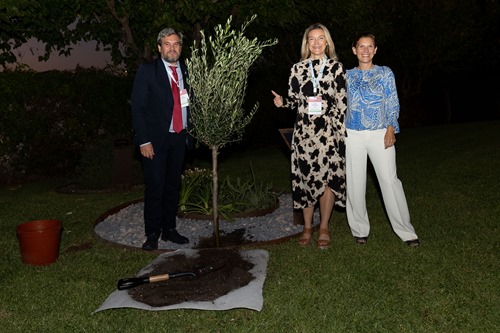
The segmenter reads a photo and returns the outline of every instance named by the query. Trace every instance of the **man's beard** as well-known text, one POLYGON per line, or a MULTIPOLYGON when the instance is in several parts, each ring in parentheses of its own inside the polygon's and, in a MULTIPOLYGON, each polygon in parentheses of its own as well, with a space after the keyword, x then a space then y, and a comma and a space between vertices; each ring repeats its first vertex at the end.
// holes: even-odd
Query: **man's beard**
POLYGON ((178 62, 176 61, 179 59, 179 55, 177 54, 173 54, 175 55, 171 56, 168 54, 167 54, 164 59, 166 61, 170 63, 178 62))

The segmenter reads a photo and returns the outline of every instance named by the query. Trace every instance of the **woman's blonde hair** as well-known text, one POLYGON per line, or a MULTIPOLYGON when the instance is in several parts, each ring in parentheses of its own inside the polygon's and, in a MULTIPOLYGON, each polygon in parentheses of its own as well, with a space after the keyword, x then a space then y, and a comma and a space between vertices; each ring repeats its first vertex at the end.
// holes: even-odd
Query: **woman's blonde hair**
POLYGON ((330 58, 338 61, 338 57, 336 53, 334 43, 328 29, 323 25, 319 23, 315 23, 308 27, 304 33, 302 41, 301 52, 301 60, 309 59, 311 53, 308 47, 308 35, 312 30, 319 29, 323 30, 326 38, 326 43, 327 43, 325 51, 326 55, 330 58))

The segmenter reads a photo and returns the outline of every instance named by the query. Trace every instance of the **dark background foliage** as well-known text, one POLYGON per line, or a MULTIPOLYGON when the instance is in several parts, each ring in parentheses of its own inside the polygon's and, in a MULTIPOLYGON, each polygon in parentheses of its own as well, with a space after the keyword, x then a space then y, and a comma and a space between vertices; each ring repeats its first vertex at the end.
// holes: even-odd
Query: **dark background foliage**
POLYGON ((131 87, 130 78, 111 75, 101 71, 80 69, 74 72, 51 71, 42 73, 32 72, 5 72, 0 75, 0 89, 2 93, 0 100, 0 181, 4 183, 22 179, 73 173, 85 152, 106 138, 130 138, 131 124, 129 103, 131 87))
MULTIPOLYGON (((247 30, 248 36, 261 39, 278 38, 279 44, 266 49, 250 70, 244 107, 250 108, 258 101, 260 106, 246 132, 242 142, 224 149, 223 154, 256 146, 284 145, 278 129, 294 126, 295 112, 274 108, 270 89, 285 95, 291 65, 299 60, 302 35, 306 27, 315 22, 324 23, 331 32, 339 58, 348 69, 354 67, 357 62, 350 49, 355 33, 368 30, 376 34, 379 48, 374 63, 388 66, 395 72, 401 107, 400 123, 403 128, 500 118, 500 105, 496 96, 499 85, 494 83, 500 72, 500 4, 493 0, 434 0, 366 0, 336 1, 262 0, 248 1, 234 0, 122 1, 80 0, 69 2, 62 0, 20 0, 0 3, 0 67, 4 68, 0 75, 0 183, 61 174, 85 174, 84 169, 101 170, 100 177, 109 172, 116 139, 130 140, 131 126, 129 101, 133 77, 140 62, 153 59, 157 32, 166 26, 174 26, 185 33, 184 57, 189 57, 191 45, 200 39, 201 29, 210 36, 215 25, 222 24, 232 14, 235 30, 254 13, 258 18, 247 30), (99 48, 111 51, 116 71, 77 68, 74 72, 38 72, 4 69, 17 62, 15 47, 35 38, 46 43, 46 52, 39 61, 46 60, 54 52, 64 55, 73 53, 72 42, 96 40, 99 48), (110 73, 127 73, 118 76, 110 73)), ((206 150, 199 148, 196 156, 204 156, 206 150)), ((90 174, 85 175, 87 179, 98 179, 90 174)))
MULTIPOLYGON (((3 94, 0 103, 0 184, 58 175, 79 175, 91 186, 110 183, 113 154, 117 146, 129 144, 132 136, 130 101, 132 78, 112 75, 103 71, 80 69, 74 72, 5 72, 0 75, 0 88, 3 94)), ((486 76, 480 77, 478 73, 464 72, 446 76, 436 76, 425 83, 421 94, 401 99, 401 115, 400 120, 402 128, 482 120, 500 119, 500 106, 495 96, 495 87, 486 84, 486 76)), ((284 84, 278 84, 268 68, 262 68, 251 71, 246 101, 252 106, 258 100, 260 107, 247 129, 242 142, 228 147, 222 155, 231 154, 231 151, 272 145, 285 145, 277 129, 293 126, 295 113, 289 110, 277 109, 272 105, 271 89, 278 89, 284 84)), ((194 154, 209 159, 209 152, 201 146, 194 154)), ((135 164, 133 151, 130 152, 131 163, 135 164)))

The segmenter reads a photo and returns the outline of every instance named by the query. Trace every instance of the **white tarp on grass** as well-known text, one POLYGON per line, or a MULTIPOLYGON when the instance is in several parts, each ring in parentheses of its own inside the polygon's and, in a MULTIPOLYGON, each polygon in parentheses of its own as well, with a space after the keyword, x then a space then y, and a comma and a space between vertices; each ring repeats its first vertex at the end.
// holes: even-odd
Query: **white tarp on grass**
MULTIPOLYGON (((254 264, 254 267, 249 271, 255 278, 247 285, 232 291, 212 301, 207 301, 187 302, 159 307, 151 306, 147 304, 136 301, 129 295, 128 290, 115 290, 94 313, 104 310, 119 308, 134 308, 155 311, 178 309, 222 310, 227 310, 237 308, 247 308, 252 310, 261 311, 263 306, 263 299, 262 292, 267 270, 267 266, 269 255, 267 251, 263 250, 240 250, 240 255, 246 260, 254 264)), ((138 273, 137 276, 144 275, 151 271, 155 264, 162 261, 165 257, 177 255, 196 256, 197 250, 191 249, 182 249, 172 252, 164 253, 160 255, 138 273)))

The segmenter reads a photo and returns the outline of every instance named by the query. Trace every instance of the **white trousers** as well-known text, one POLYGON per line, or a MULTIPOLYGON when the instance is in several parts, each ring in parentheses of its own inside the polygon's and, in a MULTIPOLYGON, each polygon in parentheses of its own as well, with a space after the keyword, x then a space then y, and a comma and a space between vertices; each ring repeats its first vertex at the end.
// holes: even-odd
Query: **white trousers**
POLYGON ((385 129, 372 131, 357 131, 348 129, 346 141, 346 192, 347 196, 346 209, 348 223, 354 237, 369 237, 370 227, 366 204, 367 158, 369 158, 374 168, 382 194, 384 205, 394 232, 404 241, 412 240, 418 238, 410 221, 410 216, 402 184, 397 176, 396 165, 396 154, 394 146, 384 149, 384 141, 385 129))

